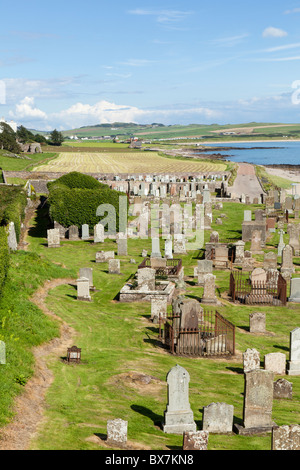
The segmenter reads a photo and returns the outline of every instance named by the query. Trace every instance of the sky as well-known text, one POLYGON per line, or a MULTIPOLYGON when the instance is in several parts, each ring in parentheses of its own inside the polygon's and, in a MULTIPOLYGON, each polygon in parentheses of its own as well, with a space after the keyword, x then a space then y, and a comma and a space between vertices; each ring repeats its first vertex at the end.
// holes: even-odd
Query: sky
POLYGON ((70 0, 45 2, 33 0, 4 2, 1 7, 0 46, 0 116, 31 129, 42 130, 64 130, 103 123, 122 122, 177 124, 240 124, 249 122, 300 123, 300 1, 284 0, 253 0, 249 2, 233 0, 167 0, 137 1, 70 0))

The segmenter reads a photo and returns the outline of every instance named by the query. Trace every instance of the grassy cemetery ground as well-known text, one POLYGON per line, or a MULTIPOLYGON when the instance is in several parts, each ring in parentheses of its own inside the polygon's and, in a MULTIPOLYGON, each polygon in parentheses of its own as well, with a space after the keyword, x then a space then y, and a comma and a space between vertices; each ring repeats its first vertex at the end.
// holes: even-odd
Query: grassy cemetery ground
MULTIPOLYGON (((47 362, 55 378, 46 395, 45 417, 31 443, 31 449, 52 450, 96 450, 107 449, 105 442, 107 420, 120 418, 128 421, 128 443, 133 449, 164 450, 182 449, 182 437, 163 433, 160 424, 163 420, 167 402, 166 374, 174 365, 179 364, 189 372, 191 378, 190 387, 190 401, 198 431, 202 428, 202 408, 214 402, 223 402, 234 406, 234 422, 242 425, 244 381, 242 354, 248 348, 255 348, 260 352, 262 364, 265 353, 280 352, 289 355, 289 332, 299 325, 299 307, 265 307, 233 305, 228 297, 229 271, 215 271, 218 297, 223 301, 218 311, 236 326, 236 356, 232 358, 214 359, 179 357, 173 356, 162 347, 158 340, 158 326, 150 321, 150 303, 119 303, 116 298, 124 283, 136 272, 138 265, 142 260, 141 253, 144 248, 151 252, 151 240, 128 240, 128 256, 121 258, 121 275, 109 275, 107 263, 95 264, 95 253, 100 250, 116 250, 116 242, 111 240, 95 245, 89 241, 63 241, 60 248, 48 249, 46 237, 46 206, 32 221, 33 225, 27 238, 29 253, 19 252, 13 255, 12 281, 26 284, 25 298, 47 279, 55 277, 73 278, 74 280, 51 290, 46 300, 46 307, 75 330, 73 344, 83 349, 81 364, 68 364, 63 360, 68 351, 63 351, 60 357, 49 355, 47 362), (92 295, 92 302, 79 302, 76 298, 76 280, 81 267, 92 267, 96 290, 92 295), (256 311, 267 312, 267 335, 249 334, 249 314, 256 311), (24 263, 36 254, 40 257, 43 270, 35 269, 35 263, 31 261, 30 270, 24 263), (136 260, 136 264, 129 263, 132 258, 136 260)), ((226 436, 209 435, 208 450, 271 450, 271 436, 241 436, 234 434, 226 436)), ((274 400, 273 419, 278 425, 299 424, 300 378, 288 376, 288 380, 293 384, 293 400, 274 400)), ((244 210, 259 207, 225 202, 221 212, 227 215, 221 227, 213 225, 212 229, 219 231, 221 241, 230 238, 241 238, 241 226, 244 210)), ((183 257, 187 287, 185 295, 195 298, 202 298, 202 288, 195 285, 192 270, 203 253, 200 249, 183 257)), ((48 331, 45 335, 44 341, 58 334, 58 321, 47 318, 48 331)), ((276 240, 271 238, 266 250, 271 250, 276 240)), ((294 259, 299 274, 300 260, 294 259)), ((30 375, 31 362, 25 375, 30 375)), ((214 210, 214 219, 221 213, 214 210)), ((257 257, 258 265, 263 257, 257 257)), ((20 364, 20 374, 24 367, 20 364)))

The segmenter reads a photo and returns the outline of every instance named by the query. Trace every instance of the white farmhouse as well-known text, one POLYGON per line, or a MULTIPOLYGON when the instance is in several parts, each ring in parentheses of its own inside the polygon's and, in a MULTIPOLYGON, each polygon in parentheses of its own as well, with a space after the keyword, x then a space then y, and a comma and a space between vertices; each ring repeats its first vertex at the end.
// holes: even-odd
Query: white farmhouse
MULTIPOLYGON (((0 124, 3 123, 4 123, 10 126, 14 132, 17 132, 17 123, 13 121, 6 121, 3 116, 1 119, 0 117, 0 124)), ((0 127, 0 133, 2 133, 2 129, 0 127)))

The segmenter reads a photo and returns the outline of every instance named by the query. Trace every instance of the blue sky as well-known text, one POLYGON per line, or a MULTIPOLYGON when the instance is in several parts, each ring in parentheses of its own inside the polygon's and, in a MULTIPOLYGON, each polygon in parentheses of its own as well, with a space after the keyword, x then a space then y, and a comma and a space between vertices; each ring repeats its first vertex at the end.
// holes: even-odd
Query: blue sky
POLYGON ((7 2, 1 7, 0 54, 0 115, 31 128, 42 130, 63 129, 114 121, 131 121, 139 123, 160 122, 166 124, 214 123, 279 122, 287 123, 300 122, 300 59, 300 1, 256 0, 250 2, 215 0, 131 1, 71 0, 45 2, 30 0, 26 2, 16 0, 12 3, 7 2))

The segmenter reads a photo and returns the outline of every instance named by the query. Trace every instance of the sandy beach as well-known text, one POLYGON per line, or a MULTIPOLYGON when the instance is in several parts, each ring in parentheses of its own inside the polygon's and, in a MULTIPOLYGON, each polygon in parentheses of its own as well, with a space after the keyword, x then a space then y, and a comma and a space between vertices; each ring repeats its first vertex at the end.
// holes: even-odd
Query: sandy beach
POLYGON ((300 183, 300 167, 299 170, 290 169, 272 168, 264 165, 265 171, 271 175, 273 175, 278 176, 286 179, 296 183, 300 183))

